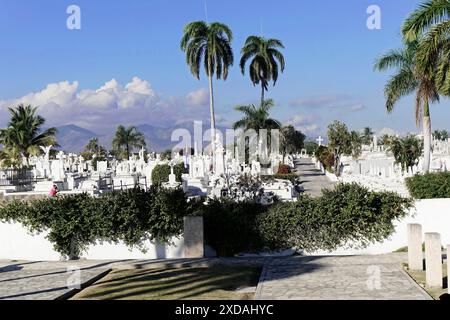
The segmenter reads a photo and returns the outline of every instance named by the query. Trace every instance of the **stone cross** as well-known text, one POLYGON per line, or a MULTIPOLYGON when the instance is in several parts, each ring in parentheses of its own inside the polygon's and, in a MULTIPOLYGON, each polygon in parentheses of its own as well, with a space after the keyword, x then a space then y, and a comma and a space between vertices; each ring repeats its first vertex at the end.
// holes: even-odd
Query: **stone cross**
POLYGON ((317 141, 319 146, 322 146, 322 142, 324 141, 322 137, 320 135, 319 138, 315 141, 317 141))

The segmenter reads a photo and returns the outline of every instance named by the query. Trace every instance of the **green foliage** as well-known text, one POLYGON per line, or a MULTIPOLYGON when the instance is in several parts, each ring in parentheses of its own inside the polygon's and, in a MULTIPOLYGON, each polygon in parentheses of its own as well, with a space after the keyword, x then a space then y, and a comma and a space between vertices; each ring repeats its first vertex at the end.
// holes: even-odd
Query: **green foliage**
POLYGON ((436 173, 429 173, 421 175, 417 175, 410 177, 406 179, 406 184, 409 191, 412 197, 416 199, 423 199, 446 198, 450 198, 450 172, 440 172, 436 173))
POLYGON ((215 250, 219 256, 231 256, 237 253, 248 251, 256 251, 263 247, 257 227, 256 221, 258 216, 266 210, 263 206, 252 202, 241 202, 237 203, 230 200, 222 199, 215 199, 204 205, 196 213, 204 216, 205 242, 215 250))
POLYGON ((308 155, 314 155, 316 151, 319 146, 316 142, 312 141, 307 141, 304 143, 304 147, 308 155))
POLYGON ((283 154, 291 154, 300 153, 300 152, 304 146, 305 135, 301 132, 295 129, 292 125, 282 127, 281 132, 281 148, 283 154))
POLYGON ((388 146, 388 150, 393 153, 396 163, 401 165, 403 171, 406 171, 408 167, 411 167, 418 164, 419 159, 422 154, 423 150, 423 142, 419 139, 413 135, 409 135, 403 138, 393 137, 391 138, 388 146))
POLYGON ((348 247, 363 248, 372 243, 384 240, 394 232, 394 221, 404 217, 412 206, 412 200, 400 197, 396 193, 382 192, 371 192, 367 189, 357 184, 341 184, 332 190, 324 190, 322 196, 318 198, 312 198, 306 195, 301 196, 297 202, 278 204, 269 209, 267 213, 261 215, 258 225, 264 244, 270 249, 275 249, 296 247, 307 251, 324 250, 331 251, 341 247, 348 247))
POLYGON ((285 67, 285 60, 283 55, 278 49, 284 49, 284 46, 280 40, 274 39, 267 39, 257 36, 249 36, 246 41, 244 46, 241 51, 240 69, 244 76, 246 64, 250 59, 249 70, 250 81, 255 85, 261 85, 261 104, 263 104, 265 91, 268 91, 269 82, 272 81, 275 86, 280 71, 283 72, 285 67))
POLYGON ((333 170, 334 163, 335 161, 333 152, 328 148, 325 146, 320 146, 315 150, 315 155, 316 159, 320 162, 327 171, 332 172, 333 170))
MULTIPOLYGON (((161 185, 161 184, 169 181, 169 176, 171 172, 170 166, 167 164, 161 164, 163 165, 158 165, 153 169, 152 174, 152 183, 155 185, 161 185)), ((176 176, 176 180, 181 183, 181 178, 182 174, 187 173, 188 173, 188 171, 181 162, 180 164, 178 164, 174 165, 174 173, 176 176)))
POLYGON ((448 131, 444 130, 435 130, 433 133, 434 139, 442 141, 446 141, 449 137, 449 135, 448 131))
POLYGON ((123 241, 126 245, 131 247, 135 246, 144 251, 143 242, 148 239, 153 240, 168 241, 171 237, 178 236, 182 233, 182 218, 188 214, 185 193, 179 189, 175 190, 153 187, 146 191, 137 188, 118 192, 109 193, 99 198, 95 198, 85 194, 72 195, 27 202, 15 201, 6 204, 0 210, 0 221, 18 221, 28 228, 31 232, 38 233, 48 230, 48 240, 54 244, 55 250, 66 256, 76 256, 90 245, 100 241, 116 242, 123 241))
POLYGON ((98 156, 92 159, 92 165, 94 170, 96 171, 97 169, 97 165, 99 161, 106 161, 106 158, 103 156, 98 156))
POLYGON ((373 139, 373 137, 374 133, 370 127, 365 127, 362 132, 361 135, 361 136, 362 141, 361 142, 365 145, 369 145, 372 143, 373 139))
POLYGON ((160 156, 161 156, 161 160, 172 160, 172 150, 170 149, 166 149, 168 150, 163 151, 160 156))
POLYGON ((133 149, 136 148, 141 148, 146 146, 145 137, 143 133, 139 132, 137 128, 133 126, 126 128, 120 124, 117 129, 114 137, 112 143, 113 148, 115 151, 116 155, 128 160, 130 156, 133 149))
POLYGON ((38 155, 42 152, 39 146, 50 146, 48 145, 58 146, 56 142, 55 136, 57 132, 56 128, 43 129, 45 122, 44 118, 36 114, 37 108, 38 107, 26 106, 20 104, 14 108, 8 108, 11 118, 7 125, 7 128, 0 130, 0 143, 5 147, 1 155, 6 164, 17 165, 17 155, 19 154, 24 156, 28 160, 29 155, 38 155))
POLYGON ((200 208, 197 212, 205 217, 205 240, 221 255, 232 255, 243 252, 253 252, 263 250, 277 250, 295 247, 309 251, 322 250, 334 250, 342 246, 351 246, 362 249, 372 243, 384 240, 394 232, 394 221, 405 217, 414 202, 410 199, 401 197, 395 193, 385 192, 372 192, 357 184, 341 184, 332 190, 324 190, 322 196, 318 198, 312 198, 303 194, 296 202, 277 203, 268 207, 246 202, 238 203, 222 200, 215 200, 200 208))

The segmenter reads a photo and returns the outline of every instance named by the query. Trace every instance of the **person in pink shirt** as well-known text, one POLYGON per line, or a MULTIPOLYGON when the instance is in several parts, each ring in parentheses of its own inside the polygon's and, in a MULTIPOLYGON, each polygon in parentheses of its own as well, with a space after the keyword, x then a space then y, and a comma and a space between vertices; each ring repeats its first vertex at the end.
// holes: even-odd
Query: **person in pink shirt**
POLYGON ((58 191, 57 185, 54 184, 51 189, 49 193, 50 198, 51 197, 55 197, 57 195, 58 191))

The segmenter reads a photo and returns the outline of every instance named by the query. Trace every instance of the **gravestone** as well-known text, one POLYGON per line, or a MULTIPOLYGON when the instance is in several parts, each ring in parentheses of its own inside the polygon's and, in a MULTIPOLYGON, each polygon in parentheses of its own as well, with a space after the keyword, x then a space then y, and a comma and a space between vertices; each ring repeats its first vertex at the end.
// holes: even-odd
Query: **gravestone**
POLYGON ((408 266, 410 270, 418 270, 423 271, 423 263, 422 240, 422 226, 419 224, 408 224, 407 227, 408 249, 408 266))
POLYGON ((426 278, 426 284, 430 287, 438 287, 442 288, 443 282, 442 259, 441 242, 441 238, 439 233, 425 233, 425 256, 426 278))
POLYGON ((204 238, 203 221, 203 217, 199 216, 185 216, 184 219, 184 258, 204 258, 204 238))

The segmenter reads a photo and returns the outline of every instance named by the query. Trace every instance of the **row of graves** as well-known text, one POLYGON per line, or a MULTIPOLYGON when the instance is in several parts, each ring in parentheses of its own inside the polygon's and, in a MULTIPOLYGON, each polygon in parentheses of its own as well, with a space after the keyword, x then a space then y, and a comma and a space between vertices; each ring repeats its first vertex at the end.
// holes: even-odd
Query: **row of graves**
MULTIPOLYGON (((395 163, 394 157, 382 146, 378 145, 376 136, 374 136, 373 143, 369 146, 364 146, 362 154, 360 158, 356 160, 349 157, 343 157, 341 160, 344 165, 340 180, 343 182, 357 182, 373 190, 380 191, 393 191, 405 196, 409 196, 405 183, 405 178, 410 177, 416 174, 423 172, 423 158, 420 158, 417 164, 411 167, 404 168, 400 165, 395 163)), ((433 139, 432 146, 430 172, 440 172, 450 170, 450 139, 443 141, 433 139)), ((422 136, 417 137, 422 138, 422 136)))
POLYGON ((223 147, 222 143, 218 140, 215 145, 214 157, 195 148, 193 154, 182 155, 175 153, 170 161, 162 159, 160 154, 152 153, 146 153, 145 149, 141 149, 138 155, 133 155, 127 160, 119 161, 112 157, 102 161, 88 161, 81 156, 72 153, 66 154, 62 151, 57 154, 55 159, 50 159, 50 153, 51 147, 42 147, 43 155, 29 158, 28 166, 32 168, 29 174, 32 178, 25 187, 22 182, 20 187, 14 184, 2 184, 1 188, 4 194, 10 194, 20 192, 30 194, 48 194, 53 185, 57 185, 58 189, 61 193, 79 193, 84 192, 97 195, 115 190, 122 190, 139 186, 143 188, 147 188, 152 185, 152 172, 156 166, 165 164, 171 166, 171 171, 168 182, 162 185, 167 188, 174 188, 181 187, 189 197, 230 197, 240 201, 251 198, 262 203, 271 203, 276 198, 286 201, 291 201, 297 198, 299 189, 291 181, 275 179, 261 179, 262 176, 267 177, 276 173, 280 164, 284 163, 294 167, 295 156, 289 155, 285 157, 279 154, 272 154, 268 165, 263 165, 256 160, 246 163, 238 158, 237 152, 231 152, 223 147), (186 169, 186 173, 181 176, 181 182, 177 179, 174 173, 174 167, 178 164, 182 164, 186 169))

